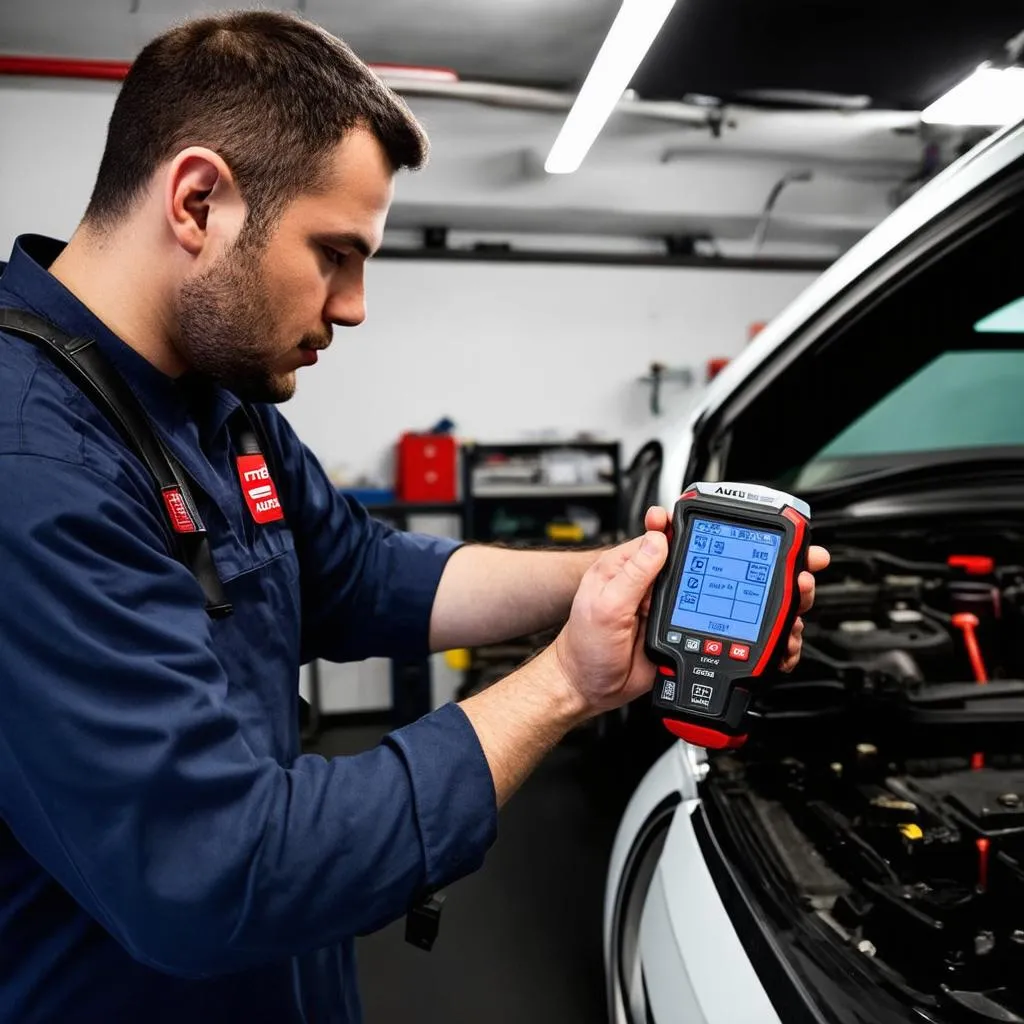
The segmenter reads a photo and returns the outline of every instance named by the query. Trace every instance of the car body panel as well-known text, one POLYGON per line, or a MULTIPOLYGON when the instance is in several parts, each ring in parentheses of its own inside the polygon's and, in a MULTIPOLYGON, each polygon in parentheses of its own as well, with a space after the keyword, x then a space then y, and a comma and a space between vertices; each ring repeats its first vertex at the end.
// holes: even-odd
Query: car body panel
POLYGON ((758 334, 754 340, 718 374, 684 419, 674 421, 662 434, 663 466, 658 493, 659 502, 669 508, 678 498, 690 459, 695 435, 701 424, 743 393, 749 379, 792 341, 806 325, 885 258, 955 204, 961 202, 1024 155, 1024 122, 995 134, 940 173, 877 226, 817 278, 758 334))
POLYGON ((631 797, 618 828, 610 859, 605 898, 605 908, 603 932, 606 959, 610 954, 612 918, 620 881, 634 839, 655 809, 670 795, 679 794, 684 800, 696 799, 698 778, 702 766, 707 759, 703 752, 680 743, 671 746, 649 770, 631 797))
MULTIPOLYGON (((699 805, 698 784, 707 770, 701 752, 679 741, 662 756, 641 783, 628 806, 615 839, 606 889, 604 924, 606 969, 614 990, 618 980, 611 960, 612 934, 623 871, 640 831, 658 804, 674 791, 681 797, 651 881, 640 921, 640 953, 651 1019, 660 1024, 775 1024, 778 1019, 723 905, 694 831, 690 812, 699 805)), ((851 249, 780 313, 711 383, 687 415, 665 426, 658 441, 663 454, 657 489, 658 502, 671 509, 685 484, 695 441, 707 442, 708 423, 761 387, 756 377, 786 349, 787 357, 801 352, 802 334, 812 344, 814 332, 806 330, 853 287, 950 210, 976 194, 1024 156, 1024 125, 1023 121, 990 137, 932 180, 851 249)), ((879 499, 856 506, 857 516, 885 514, 886 500, 879 499)), ((622 1020, 621 999, 610 1007, 613 1023, 622 1020)), ((715 479, 713 468, 702 473, 708 479, 715 479)))
MULTIPOLYGON (((697 788, 706 766, 706 751, 678 742, 668 749, 642 780, 625 811, 612 851, 605 904, 604 939, 606 963, 611 956, 615 906, 622 874, 635 837, 656 809, 670 796, 677 793, 682 799, 675 812, 646 901, 640 928, 640 947, 649 1001, 657 1021, 684 1021, 688 1024, 777 1024, 778 1019, 737 937, 697 842, 690 814, 698 804, 697 788)), ((616 994, 621 1020, 621 998, 616 994)))
POLYGON ((649 893, 641 924, 641 953, 651 1014, 656 1022, 680 1021, 689 1024, 781 1024, 777 1015, 739 939, 721 899, 698 843, 691 816, 699 801, 689 799, 678 806, 649 893))

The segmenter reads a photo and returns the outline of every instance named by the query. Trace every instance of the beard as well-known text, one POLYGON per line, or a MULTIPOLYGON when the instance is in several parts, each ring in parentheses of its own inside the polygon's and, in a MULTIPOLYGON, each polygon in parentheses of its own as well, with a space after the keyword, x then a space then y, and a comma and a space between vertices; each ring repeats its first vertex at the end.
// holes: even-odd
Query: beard
MULTIPOLYGON (((277 317, 267 297, 260 250, 242 237, 209 269, 187 280, 179 290, 176 306, 177 335, 176 347, 191 369, 233 392, 243 401, 277 403, 291 399, 295 390, 295 370, 281 370, 277 365, 290 348, 281 345, 277 317)), ((325 347, 330 338, 318 333, 297 338, 293 346, 325 347)))

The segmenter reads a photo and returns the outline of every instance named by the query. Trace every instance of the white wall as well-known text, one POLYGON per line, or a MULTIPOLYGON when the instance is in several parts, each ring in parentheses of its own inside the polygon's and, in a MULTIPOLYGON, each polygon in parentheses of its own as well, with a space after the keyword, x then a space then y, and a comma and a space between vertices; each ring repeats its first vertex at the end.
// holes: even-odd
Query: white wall
MULTIPOLYGON (((282 409, 330 472, 354 477, 389 473, 394 442, 403 430, 426 428, 446 414, 456 422, 461 437, 490 441, 517 440, 551 429, 565 436, 584 429, 623 442, 624 455, 656 432, 661 423, 649 414, 649 389, 637 382, 652 360, 701 368, 709 357, 734 355, 744 344, 749 323, 772 317, 812 279, 808 274, 640 267, 380 260, 368 266, 368 320, 359 329, 336 329, 335 342, 316 367, 301 371, 298 392, 282 409)), ((326 666, 323 675, 328 709, 384 707, 388 700, 387 663, 369 662, 359 668, 326 666)), ((438 659, 434 659, 435 701, 447 700, 459 680, 438 659)), ((698 394, 670 383, 664 387, 664 419, 698 394)))
MULTIPOLYGON (((772 317, 811 280, 811 274, 619 266, 379 260, 368 265, 368 319, 359 329, 337 329, 334 343, 315 368, 300 372, 298 397, 283 410, 326 465, 354 475, 380 472, 400 432, 427 427, 446 414, 456 422, 459 435, 483 441, 516 440, 551 429, 565 436, 584 430, 612 439, 655 431, 660 424, 649 412, 649 389, 638 382, 653 361, 695 367, 702 374, 707 358, 734 355, 745 343, 749 323, 772 317)), ((666 413, 691 400, 697 392, 670 383, 663 388, 666 413)))
MULTIPOLYGON (((359 329, 338 331, 337 341, 315 369, 302 371, 298 397, 283 409, 328 468, 349 477, 379 474, 387 467, 393 442, 403 430, 425 428, 445 414, 457 422, 460 435, 481 440, 512 440, 550 430, 567 435, 583 429, 608 437, 644 438, 660 425, 647 412, 648 390, 637 382, 653 360, 702 369, 706 358, 735 354, 744 343, 750 322, 772 317, 812 279, 808 274, 632 267, 378 260, 368 268, 369 321, 359 329)), ((115 91, 109 84, 0 81, 0 131, 5 142, 0 168, 0 258, 5 258, 15 235, 30 231, 66 237, 78 222, 90 192, 115 91)), ((371 662, 359 667, 329 667, 325 672, 326 710, 381 707, 388 703, 386 662, 371 662)), ((669 384, 663 395, 667 413, 694 399, 694 393, 669 384)), ((455 679, 439 667, 436 701, 447 699, 455 679)))
MULTIPOLYGON (((771 317, 812 279, 808 274, 533 264, 379 261, 368 268, 369 321, 356 331, 344 331, 316 370, 303 372, 298 399, 285 410, 324 462, 350 478, 385 471, 391 444, 402 430, 427 427, 444 414, 454 418, 462 435, 486 440, 520 438, 527 432, 591 430, 609 437, 641 435, 658 425, 647 412, 648 390, 637 382, 653 360, 701 369, 707 357, 732 355, 743 345, 749 323, 771 317)), ((0 81, 0 130, 7 141, 0 165, 0 259, 18 233, 32 231, 66 237, 75 228, 88 199, 116 89, 115 84, 14 78, 0 81)), ((669 384, 663 393, 666 412, 694 399, 694 393, 669 384)))
POLYGON ((117 92, 111 83, 24 79, 0 80, 0 132, 4 141, 0 169, 0 259, 6 259, 13 237, 29 231, 66 238, 74 229, 86 207, 102 153, 108 121, 117 92))

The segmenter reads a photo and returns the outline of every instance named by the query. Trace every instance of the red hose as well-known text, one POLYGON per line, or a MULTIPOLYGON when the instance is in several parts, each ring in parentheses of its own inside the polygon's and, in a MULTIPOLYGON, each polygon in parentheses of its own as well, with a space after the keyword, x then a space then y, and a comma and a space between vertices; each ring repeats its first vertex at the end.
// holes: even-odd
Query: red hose
POLYGON ((986 838, 979 838, 975 841, 978 853, 978 886, 979 890, 983 891, 987 890, 988 884, 989 860, 990 840, 986 838))
POLYGON ((61 77, 118 81, 123 80, 130 66, 129 62, 82 59, 73 59, 10 55, 0 55, 0 74, 51 77, 61 77))
MULTIPOLYGON (((117 81, 124 79, 130 67, 130 62, 79 58, 60 58, 25 55, 0 55, 0 75, 11 75, 72 78, 117 81)), ((382 63, 369 66, 384 77, 406 75, 433 81, 458 82, 460 77, 453 69, 382 63)))
MULTIPOLYGON (((987 683, 988 678, 980 648, 977 640, 976 629, 979 624, 978 616, 966 612, 953 615, 951 621, 953 626, 960 629, 963 633, 966 648, 975 676, 976 682, 980 685, 987 683)), ((984 768, 985 762, 984 753, 977 752, 972 755, 970 765, 972 770, 978 771, 984 768)))
POLYGON ((987 682, 988 678, 981 651, 977 640, 976 631, 979 624, 979 619, 971 613, 959 613, 952 616, 952 625, 963 632, 965 644, 975 677, 976 682, 983 684, 987 682))

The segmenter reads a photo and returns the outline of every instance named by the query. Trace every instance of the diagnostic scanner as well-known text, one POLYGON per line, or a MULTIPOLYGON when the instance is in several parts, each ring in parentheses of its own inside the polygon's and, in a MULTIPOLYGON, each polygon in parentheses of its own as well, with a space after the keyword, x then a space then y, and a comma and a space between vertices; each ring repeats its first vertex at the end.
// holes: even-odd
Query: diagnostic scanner
POLYGON ((654 707, 671 733, 693 744, 712 749, 739 748, 747 738, 752 688, 782 660, 799 605, 798 577, 805 565, 810 536, 810 506, 785 492, 747 483, 700 482, 689 485, 676 503, 669 534, 670 555, 653 588, 645 647, 658 672, 653 691, 654 707))

